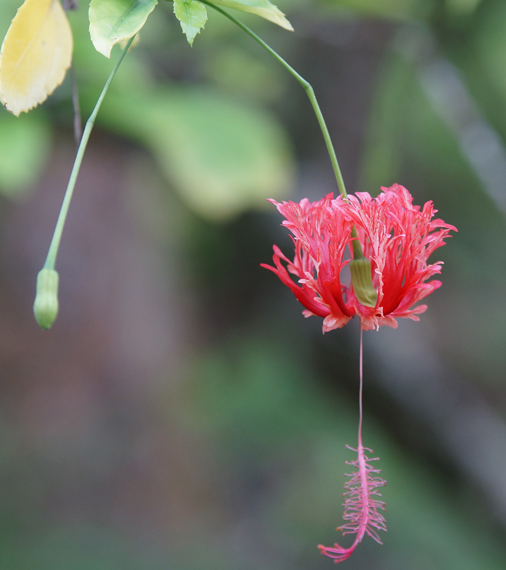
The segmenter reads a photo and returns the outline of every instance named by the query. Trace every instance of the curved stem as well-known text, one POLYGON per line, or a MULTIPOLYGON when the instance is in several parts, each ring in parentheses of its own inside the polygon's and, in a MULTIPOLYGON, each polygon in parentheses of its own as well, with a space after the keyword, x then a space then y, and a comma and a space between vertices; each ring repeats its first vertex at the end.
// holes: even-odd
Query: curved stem
POLYGON ((97 116, 101 105, 111 83, 129 48, 133 41, 135 36, 133 36, 126 45, 114 66, 106 82, 98 100, 86 124, 79 146, 74 163, 57 222, 46 260, 44 264, 44 268, 49 269, 54 269, 62 234, 76 182, 86 147, 97 116))
POLYGON ((314 92, 313 87, 264 41, 250 29, 237 19, 211 2, 204 0, 200 0, 205 4, 219 12, 238 26, 257 42, 275 58, 302 86, 306 92, 310 100, 324 138, 339 189, 342 196, 346 198, 347 194, 343 178, 332 142, 328 129, 314 92))
MULTIPOLYGON (((263 40, 249 28, 233 16, 211 2, 207 0, 201 0, 201 2, 211 7, 223 15, 230 20, 244 31, 265 49, 269 53, 299 82, 306 92, 311 103, 320 127, 327 149, 340 193, 344 199, 348 198, 343 177, 339 165, 333 144, 328 129, 311 84, 306 80, 263 40)), ((352 244, 351 255, 353 259, 363 259, 363 251, 354 225, 351 234, 354 239, 352 244)))

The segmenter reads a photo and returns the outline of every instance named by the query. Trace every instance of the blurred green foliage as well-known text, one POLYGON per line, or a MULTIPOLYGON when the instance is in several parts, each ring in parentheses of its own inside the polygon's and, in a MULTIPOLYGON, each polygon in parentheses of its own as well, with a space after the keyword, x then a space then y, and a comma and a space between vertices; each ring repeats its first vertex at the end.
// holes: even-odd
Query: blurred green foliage
POLYGON ((173 183, 187 205, 202 216, 221 221, 262 203, 266 196, 287 193, 291 185, 293 168, 285 134, 266 113, 231 100, 229 96, 206 90, 171 86, 171 88, 135 93, 135 89, 113 95, 105 102, 102 122, 117 131, 143 143, 154 155, 163 174, 173 183))
POLYGON ((33 187, 48 159, 50 150, 51 131, 50 124, 45 115, 41 113, 31 116, 24 116, 18 119, 4 112, 0 116, 0 191, 6 196, 14 198, 33 187))

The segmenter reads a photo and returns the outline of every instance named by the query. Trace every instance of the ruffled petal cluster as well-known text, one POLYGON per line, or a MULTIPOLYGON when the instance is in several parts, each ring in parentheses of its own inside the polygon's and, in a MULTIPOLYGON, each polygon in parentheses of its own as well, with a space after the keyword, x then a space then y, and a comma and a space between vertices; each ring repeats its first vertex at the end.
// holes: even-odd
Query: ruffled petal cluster
POLYGON ((455 227, 433 217, 436 212, 431 201, 422 207, 413 205, 413 199, 408 190, 400 185, 396 184, 389 188, 383 188, 379 196, 374 199, 366 192, 348 196, 346 200, 339 196, 335 198, 330 194, 315 203, 304 198, 300 203, 271 201, 285 218, 283 224, 291 233, 296 251, 292 261, 274 245, 274 266, 262 265, 272 271, 288 286, 305 309, 304 316, 316 315, 323 318, 323 332, 342 327, 355 315, 359 316, 364 331, 385 325, 397 328, 397 317, 419 320, 418 315, 424 312, 428 306, 416 304, 442 285, 438 280, 426 281, 441 271, 441 261, 429 265, 427 261, 434 250, 443 245, 451 230, 457 231, 455 227), (365 258, 371 262, 372 281, 377 293, 377 301, 374 307, 363 306, 355 296, 352 283, 344 277, 344 268, 350 262, 351 239, 359 239, 365 258), (353 226, 358 237, 352 238, 353 226))

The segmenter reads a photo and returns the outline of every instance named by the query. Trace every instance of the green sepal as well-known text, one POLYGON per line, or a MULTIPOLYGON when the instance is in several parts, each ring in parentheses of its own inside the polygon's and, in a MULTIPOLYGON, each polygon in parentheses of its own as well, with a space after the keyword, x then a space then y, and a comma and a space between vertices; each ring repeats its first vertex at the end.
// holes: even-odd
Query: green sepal
POLYGON ((58 291, 59 275, 55 270, 43 268, 38 274, 37 278, 36 295, 33 307, 34 316, 40 327, 47 330, 51 327, 57 317, 59 305, 58 304, 58 291))
POLYGON ((377 298, 377 292, 373 286, 372 282, 371 267, 370 261, 364 257, 359 259, 354 259, 350 262, 351 280, 356 298, 363 305, 372 308, 376 306, 377 298))

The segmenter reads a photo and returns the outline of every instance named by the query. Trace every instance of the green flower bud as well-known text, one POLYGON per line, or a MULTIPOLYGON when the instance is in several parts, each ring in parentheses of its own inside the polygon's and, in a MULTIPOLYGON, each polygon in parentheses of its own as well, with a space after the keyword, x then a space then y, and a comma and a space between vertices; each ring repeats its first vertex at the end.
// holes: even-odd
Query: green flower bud
POLYGON ((353 259, 350 263, 351 275, 351 279, 355 295, 358 301, 363 305, 369 307, 375 307, 377 300, 377 293, 372 283, 371 268, 370 260, 363 258, 359 259, 353 259))
POLYGON ((44 329, 49 329, 55 321, 58 311, 58 289, 59 275, 55 270, 44 268, 38 272, 37 280, 36 295, 33 308, 35 318, 40 327, 44 329))

